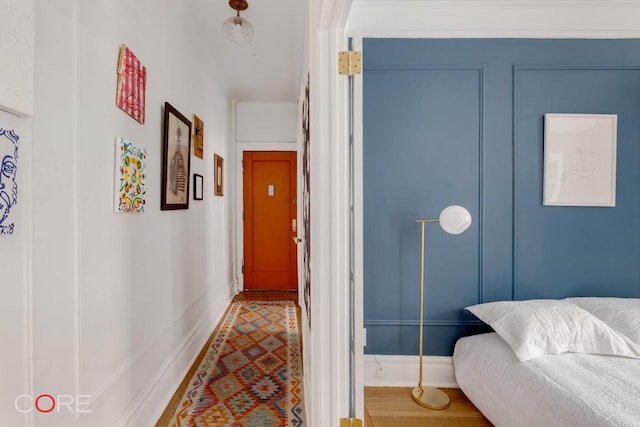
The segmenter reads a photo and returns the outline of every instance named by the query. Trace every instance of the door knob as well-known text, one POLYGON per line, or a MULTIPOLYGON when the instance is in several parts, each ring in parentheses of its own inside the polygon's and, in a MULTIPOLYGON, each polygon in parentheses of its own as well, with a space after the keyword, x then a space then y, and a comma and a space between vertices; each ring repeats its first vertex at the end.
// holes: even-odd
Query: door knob
POLYGON ((302 239, 294 236, 291 238, 293 239, 294 243, 298 244, 302 242, 302 239))

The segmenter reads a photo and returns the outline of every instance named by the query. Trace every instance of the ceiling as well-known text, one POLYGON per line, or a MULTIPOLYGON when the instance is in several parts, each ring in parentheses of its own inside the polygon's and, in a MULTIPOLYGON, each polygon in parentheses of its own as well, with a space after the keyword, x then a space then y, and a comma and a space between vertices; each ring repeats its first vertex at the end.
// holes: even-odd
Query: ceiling
POLYGON ((228 0, 196 0, 199 23, 205 30, 208 42, 219 61, 221 75, 232 98, 239 101, 297 102, 300 85, 302 68, 305 52, 308 0, 248 0, 249 8, 239 14, 254 26, 255 34, 254 42, 244 45, 235 45, 227 41, 220 31, 224 21, 237 12, 229 6, 228 0))

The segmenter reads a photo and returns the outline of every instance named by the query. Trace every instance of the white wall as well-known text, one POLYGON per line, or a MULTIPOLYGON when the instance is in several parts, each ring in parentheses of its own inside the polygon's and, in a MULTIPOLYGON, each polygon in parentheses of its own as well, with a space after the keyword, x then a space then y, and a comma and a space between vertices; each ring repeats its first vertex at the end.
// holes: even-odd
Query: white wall
POLYGON ((5 343, 0 371, 0 420, 8 425, 17 426, 25 425, 29 418, 14 409, 15 397, 29 388, 31 379, 30 340, 31 321, 30 314, 31 281, 28 269, 29 213, 29 165, 31 137, 31 119, 27 118, 33 111, 34 23, 34 0, 1 0, 0 5, 0 14, 3 24, 0 28, 0 59, 2 63, 0 70, 0 128, 8 130, 12 129, 20 136, 16 182, 18 186, 18 199, 4 225, 14 224, 11 234, 0 235, 0 338, 5 343))
MULTIPOLYGON (((32 218, 26 260, 28 275, 33 278, 33 347, 31 354, 33 389, 1 384, 0 389, 12 393, 88 395, 90 413, 72 414, 66 408, 46 414, 32 414, 34 426, 153 426, 192 361, 228 305, 233 291, 232 204, 229 197, 213 197, 213 153, 232 156, 229 146, 230 103, 216 74, 216 59, 193 24, 196 2, 102 0, 89 3, 77 0, 35 0, 35 99, 30 157, 31 202, 27 215, 32 218), (166 100, 190 119, 195 112, 205 123, 204 161, 191 156, 191 172, 205 175, 205 201, 190 201, 188 211, 160 211, 162 107, 166 100), (114 141, 120 135, 147 149, 146 205, 144 214, 113 214, 114 141), (119 46, 126 43, 148 69, 145 125, 139 124, 115 106, 116 74, 119 46)), ((225 176, 234 176, 233 163, 226 163, 225 176)))
POLYGON ((0 0, 0 17, 3 23, 0 27, 0 56, 2 63, 0 70, 0 106, 4 109, 22 115, 31 115, 33 111, 34 47, 34 0, 0 0))
POLYGON ((297 139, 297 104, 289 102, 238 102, 236 105, 236 138, 237 142, 295 142, 297 139))
POLYGON ((17 203, 12 206, 9 215, 3 223, 5 232, 10 234, 0 234, 0 338, 4 342, 2 360, 2 368, 0 368, 0 419, 8 425, 19 426, 24 425, 26 418, 14 409, 14 401, 19 393, 29 387, 30 374, 28 329, 30 324, 29 313, 30 282, 28 272, 27 257, 29 233, 27 210, 28 204, 28 180, 30 140, 29 129, 29 120, 0 110, 0 129, 13 130, 20 136, 16 182, 18 186, 17 203))

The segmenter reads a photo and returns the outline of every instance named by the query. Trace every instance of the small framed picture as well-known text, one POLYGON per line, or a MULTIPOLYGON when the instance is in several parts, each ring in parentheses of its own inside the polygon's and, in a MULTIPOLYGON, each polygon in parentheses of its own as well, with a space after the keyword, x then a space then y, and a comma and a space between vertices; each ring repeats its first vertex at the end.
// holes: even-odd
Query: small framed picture
POLYGON ((203 160, 203 144, 204 124, 202 120, 198 116, 194 114, 193 117, 193 145, 194 143, 193 151, 194 155, 199 158, 203 160))
POLYGON ((193 176, 194 194, 194 200, 203 200, 203 176, 198 174, 194 174, 193 176))
POLYGON ((189 199, 189 184, 191 148, 191 122, 167 102, 165 102, 164 115, 164 125, 162 149, 162 179, 161 210, 167 210, 188 209, 189 199))
POLYGON ((223 158, 218 155, 219 154, 214 154, 214 180, 215 196, 223 196, 223 181, 224 179, 223 158))

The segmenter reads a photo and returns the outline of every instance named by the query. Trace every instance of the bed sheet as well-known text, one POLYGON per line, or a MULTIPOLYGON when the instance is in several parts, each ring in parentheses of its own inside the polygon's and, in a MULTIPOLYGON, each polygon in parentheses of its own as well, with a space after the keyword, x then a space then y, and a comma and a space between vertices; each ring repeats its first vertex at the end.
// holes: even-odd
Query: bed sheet
POLYGON ((497 427, 536 426, 640 426, 640 360, 621 357, 570 353, 555 355, 544 355, 525 362, 519 362, 506 342, 495 333, 489 333, 462 338, 456 344, 453 357, 456 378, 459 386, 479 410, 497 427))

